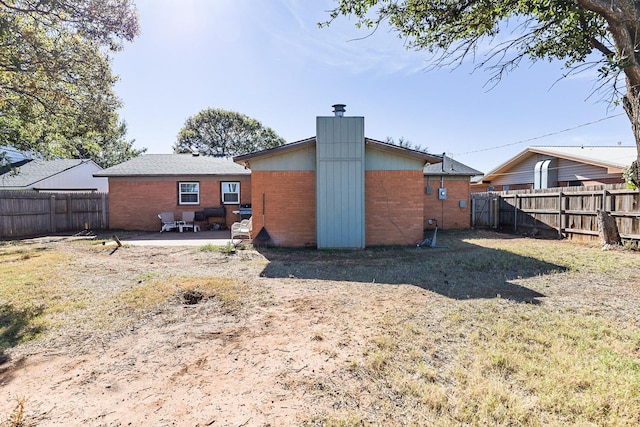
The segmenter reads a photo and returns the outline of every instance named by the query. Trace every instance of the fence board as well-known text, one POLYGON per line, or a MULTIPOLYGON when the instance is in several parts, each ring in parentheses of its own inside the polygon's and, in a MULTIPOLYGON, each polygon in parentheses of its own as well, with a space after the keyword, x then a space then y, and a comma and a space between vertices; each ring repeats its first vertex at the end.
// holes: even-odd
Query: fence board
POLYGON ((13 191, 0 191, 0 238, 14 238, 59 232, 80 231, 85 229, 98 230, 108 229, 108 193, 48 193, 13 191))
POLYGON ((530 232, 534 229, 539 232, 548 233, 555 232, 558 236, 593 240, 598 238, 597 211, 603 209, 610 213, 616 220, 621 237, 626 240, 640 240, 640 191, 625 188, 623 183, 614 185, 583 187, 569 187, 535 190, 523 190, 472 194, 472 226, 478 228, 488 227, 510 229, 516 232, 530 232), (491 213, 477 207, 486 204, 486 200, 493 200, 499 207, 497 215, 499 223, 491 222, 491 213))

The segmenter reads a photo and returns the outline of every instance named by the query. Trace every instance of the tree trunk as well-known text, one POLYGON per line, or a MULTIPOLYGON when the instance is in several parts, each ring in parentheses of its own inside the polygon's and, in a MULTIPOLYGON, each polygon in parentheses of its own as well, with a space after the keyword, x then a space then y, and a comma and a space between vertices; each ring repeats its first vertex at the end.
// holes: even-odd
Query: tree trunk
POLYGON ((597 214, 597 218, 599 234, 600 240, 603 246, 612 245, 618 245, 622 242, 618 231, 617 224, 615 220, 610 214, 603 210, 598 210, 597 214))
POLYGON ((631 164, 632 174, 632 180, 636 187, 640 187, 640 88, 631 85, 629 79, 627 79, 627 92, 623 99, 623 105, 631 124, 632 130, 637 148, 637 156, 635 161, 631 164))
POLYGON ((629 0, 575 0, 578 4, 601 15, 608 22, 608 31, 615 47, 615 55, 611 56, 607 52, 603 52, 608 59, 614 61, 626 78, 626 93, 622 99, 624 109, 630 121, 637 149, 636 161, 632 165, 632 180, 636 186, 640 186, 640 52, 638 48, 640 32, 640 2, 629 0))

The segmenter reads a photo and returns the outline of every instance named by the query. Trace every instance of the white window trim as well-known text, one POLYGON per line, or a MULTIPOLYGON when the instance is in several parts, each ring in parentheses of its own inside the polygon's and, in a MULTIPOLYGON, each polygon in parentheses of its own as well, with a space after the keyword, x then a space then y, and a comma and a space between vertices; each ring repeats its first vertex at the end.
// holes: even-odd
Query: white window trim
POLYGON ((223 204, 236 204, 234 205, 240 204, 240 182, 238 181, 224 181, 222 182, 221 183, 221 199, 223 204), (236 184, 237 186, 237 192, 225 192, 224 190, 225 184, 236 184), (238 200, 233 202, 227 201, 225 201, 225 194, 237 194, 238 198, 238 200))
POLYGON ((200 203, 200 187, 199 182, 179 182, 178 185, 178 204, 181 205, 199 205, 200 203), (182 185, 185 184, 196 184, 197 186, 197 192, 193 193, 194 192, 183 192, 182 189, 182 185), (193 202, 184 202, 182 199, 183 194, 196 194, 197 198, 197 201, 193 202))

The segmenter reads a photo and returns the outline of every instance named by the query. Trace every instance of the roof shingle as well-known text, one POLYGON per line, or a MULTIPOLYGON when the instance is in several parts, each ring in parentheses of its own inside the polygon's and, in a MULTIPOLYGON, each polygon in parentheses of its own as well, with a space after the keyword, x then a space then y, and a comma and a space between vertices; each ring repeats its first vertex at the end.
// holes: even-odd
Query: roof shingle
POLYGON ((90 160, 76 159, 60 159, 47 161, 38 159, 31 160, 19 166, 17 175, 8 170, 0 176, 0 187, 27 188, 45 179, 56 175, 90 160))
POLYGON ((250 175, 250 171, 239 165, 233 162, 231 158, 222 157, 200 156, 189 154, 146 154, 129 160, 120 164, 108 168, 94 175, 98 177, 143 176, 177 176, 200 175, 250 175))
POLYGON ((439 163, 431 164, 426 165, 423 170, 425 175, 430 176, 472 176, 481 175, 483 173, 449 157, 444 157, 443 161, 439 163))

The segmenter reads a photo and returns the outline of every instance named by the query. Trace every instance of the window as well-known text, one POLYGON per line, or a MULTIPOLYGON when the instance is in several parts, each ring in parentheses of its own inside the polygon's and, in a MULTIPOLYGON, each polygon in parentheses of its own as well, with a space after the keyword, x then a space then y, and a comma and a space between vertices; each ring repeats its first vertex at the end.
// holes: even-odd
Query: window
POLYGON ((239 204, 240 200, 240 182, 222 182, 222 192, 221 190, 222 200, 223 204, 239 204))
POLYGON ((179 182, 179 205, 195 205, 199 204, 199 182, 179 182))

